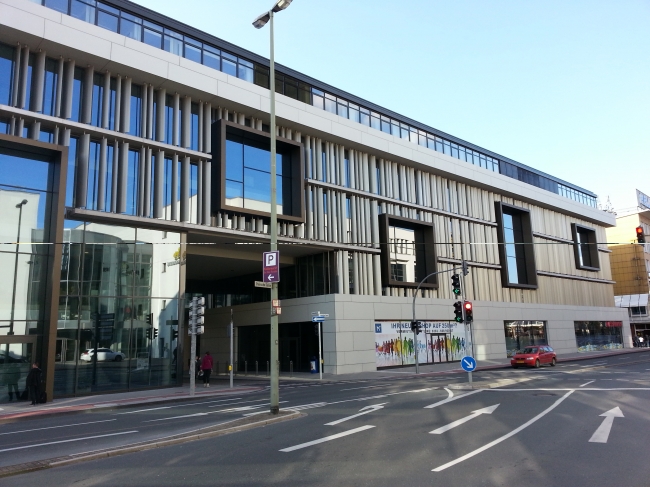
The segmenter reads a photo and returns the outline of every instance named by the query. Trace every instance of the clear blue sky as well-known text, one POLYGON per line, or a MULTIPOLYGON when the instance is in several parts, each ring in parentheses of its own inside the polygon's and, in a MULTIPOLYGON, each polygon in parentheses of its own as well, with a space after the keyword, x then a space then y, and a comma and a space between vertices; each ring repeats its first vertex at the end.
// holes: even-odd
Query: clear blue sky
MULTIPOLYGON (((609 196, 616 211, 635 205, 635 187, 650 195, 650 0, 447 0, 294 0, 290 8, 276 16, 276 61, 404 115, 561 178, 597 193, 604 204, 609 196)), ((268 56, 268 29, 256 30, 250 24, 255 17, 272 6, 273 0, 134 0, 140 4, 264 56, 268 56)))

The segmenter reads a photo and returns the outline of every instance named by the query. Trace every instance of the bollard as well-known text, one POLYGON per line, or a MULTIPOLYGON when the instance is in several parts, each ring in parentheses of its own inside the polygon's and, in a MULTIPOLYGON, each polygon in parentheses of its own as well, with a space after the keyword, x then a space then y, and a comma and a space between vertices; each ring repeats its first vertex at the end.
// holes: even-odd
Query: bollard
POLYGON ((245 361, 245 376, 247 376, 247 361, 245 361))
POLYGON ((268 377, 269 373, 269 361, 267 361, 267 366, 266 370, 267 372, 266 374, 268 377))
POLYGON ((293 361, 290 361, 290 377, 292 377, 293 369, 293 361))
POLYGON ((258 373, 258 361, 255 361, 255 374, 257 377, 258 373))

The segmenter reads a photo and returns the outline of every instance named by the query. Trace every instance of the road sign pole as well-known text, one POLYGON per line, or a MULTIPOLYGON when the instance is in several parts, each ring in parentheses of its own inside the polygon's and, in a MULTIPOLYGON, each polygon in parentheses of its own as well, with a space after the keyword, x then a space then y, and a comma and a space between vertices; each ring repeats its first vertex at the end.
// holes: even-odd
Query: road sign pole
POLYGON ((318 334, 319 362, 319 372, 320 380, 322 380, 323 376, 322 367, 323 369, 322 350, 322 329, 321 331, 322 324, 320 321, 318 324, 318 334))
POLYGON ((195 322, 195 313, 194 313, 196 298, 192 298, 192 303, 190 308, 189 321, 189 328, 191 335, 191 339, 190 352, 191 356, 190 365, 190 396, 194 396, 195 392, 196 380, 195 382, 196 374, 196 345, 195 322))
POLYGON ((233 383, 233 373, 234 375, 233 366, 234 353, 233 346, 234 327, 233 322, 233 309, 231 309, 230 332, 230 370, 229 372, 230 388, 233 388, 234 384, 233 383))

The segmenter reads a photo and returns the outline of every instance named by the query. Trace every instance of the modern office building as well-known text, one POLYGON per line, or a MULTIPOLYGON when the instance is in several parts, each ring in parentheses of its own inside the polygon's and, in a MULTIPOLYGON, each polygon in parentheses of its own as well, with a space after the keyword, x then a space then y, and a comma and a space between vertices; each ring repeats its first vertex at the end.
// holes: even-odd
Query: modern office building
POLYGON ((615 282, 614 289, 616 306, 624 309, 629 315, 632 336, 637 345, 647 346, 650 342, 650 317, 648 311, 648 298, 650 290, 650 197, 637 190, 638 205, 636 209, 620 212, 616 218, 616 227, 608 228, 606 232, 611 252, 611 258, 612 278, 615 282), (645 240, 646 244, 638 244, 638 229, 645 240))
MULTIPOLYGON (((0 0, 0 287, 0 340, 3 383, 16 382, 22 387, 27 362, 38 359, 46 371, 46 386, 53 397, 178 384, 189 359, 186 319, 188 298, 203 294, 208 302, 204 335, 199 337, 199 351, 212 351, 222 372, 228 359, 228 324, 234 319, 237 369, 265 373, 269 356, 269 290, 253 285, 261 279, 262 251, 268 250, 270 221, 269 64, 265 58, 125 0, 0 0)), ((528 344, 548 343, 560 353, 631 345, 627 313, 615 307, 605 229, 615 224, 613 215, 597 209, 596 194, 393 112, 286 67, 277 66, 279 244, 281 269, 280 369, 307 370, 319 347, 311 313, 329 314, 323 326, 324 371, 339 374, 410 364, 417 346, 421 363, 450 362, 469 352, 481 359, 500 359, 528 344), (451 274, 464 258, 470 265, 463 285, 465 298, 474 302, 474 320, 469 334, 453 321, 451 274), (411 307, 417 283, 433 272, 419 289, 415 311, 425 328, 415 341, 410 331, 411 307)))

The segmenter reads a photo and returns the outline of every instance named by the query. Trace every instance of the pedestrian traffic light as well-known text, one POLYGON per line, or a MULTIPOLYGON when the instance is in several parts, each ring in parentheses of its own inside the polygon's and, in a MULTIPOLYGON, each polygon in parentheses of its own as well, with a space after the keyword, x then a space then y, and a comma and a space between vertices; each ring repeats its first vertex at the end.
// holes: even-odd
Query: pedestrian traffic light
POLYGON ((453 304, 454 307, 455 321, 460 323, 463 321, 463 317, 462 304, 459 300, 453 304))
POLYGON ((158 336, 158 330, 157 328, 153 328, 153 339, 156 339, 158 336))
POLYGON ((178 337, 178 331, 175 329, 172 330, 172 335, 171 339, 174 340, 176 340, 178 337))
POLYGON ((146 337, 147 339, 151 339, 152 337, 152 330, 151 328, 147 328, 146 331, 146 337))
POLYGON ((458 274, 455 274, 451 276, 452 286, 453 295, 458 296, 462 293, 461 292, 460 278, 458 274))
POLYGON ((637 228, 636 226, 636 235, 638 243, 645 243, 645 239, 644 230, 642 226, 638 226, 637 228))
POLYGON ((468 324, 469 323, 473 321, 473 307, 471 302, 467 301, 464 302, 465 320, 468 324))

